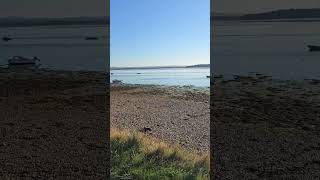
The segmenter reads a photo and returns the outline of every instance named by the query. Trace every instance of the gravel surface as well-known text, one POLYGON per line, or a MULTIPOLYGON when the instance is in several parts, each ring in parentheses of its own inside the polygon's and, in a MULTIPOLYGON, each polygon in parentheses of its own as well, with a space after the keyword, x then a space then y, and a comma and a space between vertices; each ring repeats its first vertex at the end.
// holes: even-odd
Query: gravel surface
MULTIPOLYGON (((209 89, 198 89, 190 87, 177 87, 126 85, 113 85, 111 91, 111 127, 140 131, 169 143, 178 144, 187 149, 202 152, 209 151, 209 131, 211 131, 212 159, 212 165, 215 179, 320 179, 320 81, 316 80, 294 81, 278 81, 259 75, 254 77, 246 77, 238 76, 233 80, 224 80, 216 77, 211 96, 212 113, 210 130, 209 89)), ((26 179, 30 178, 39 179, 76 179, 80 177, 90 179, 104 179, 108 173, 107 169, 109 149, 108 140, 108 118, 105 83, 107 75, 91 72, 69 72, 45 71, 15 73, 0 69, 0 179, 26 179)))
POLYGON ((52 71, 24 72, 15 73, 2 70, 0 72, 0 118, 0 179, 104 179, 109 175, 107 170, 109 150, 108 139, 108 115, 106 111, 106 102, 105 75, 87 72, 62 72, 52 71))
POLYGON ((216 179, 320 179, 320 81, 316 80, 294 81, 283 81, 273 80, 265 76, 245 77, 238 76, 233 80, 229 80, 217 79, 213 85, 212 102, 211 134, 212 156, 212 165, 216 179))
POLYGON ((126 85, 122 85, 118 86, 113 86, 111 90, 111 128, 126 129, 136 131, 140 131, 144 129, 148 129, 146 134, 160 139, 166 142, 176 144, 186 149, 201 152, 209 151, 209 121, 210 117, 209 102, 209 89, 196 89, 188 87, 178 87, 126 85))

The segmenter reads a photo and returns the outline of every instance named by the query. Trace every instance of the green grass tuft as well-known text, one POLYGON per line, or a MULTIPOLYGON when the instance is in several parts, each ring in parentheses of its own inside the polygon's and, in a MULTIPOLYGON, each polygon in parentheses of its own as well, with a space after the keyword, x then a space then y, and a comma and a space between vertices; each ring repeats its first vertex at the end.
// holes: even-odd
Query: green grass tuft
POLYGON ((111 173, 112 179, 151 179, 149 180, 158 179, 183 179, 202 180, 209 179, 209 161, 207 155, 198 155, 200 154, 185 151, 178 147, 170 146, 153 138, 144 135, 140 133, 131 133, 127 131, 121 131, 113 129, 111 132, 111 158, 112 166, 111 173))

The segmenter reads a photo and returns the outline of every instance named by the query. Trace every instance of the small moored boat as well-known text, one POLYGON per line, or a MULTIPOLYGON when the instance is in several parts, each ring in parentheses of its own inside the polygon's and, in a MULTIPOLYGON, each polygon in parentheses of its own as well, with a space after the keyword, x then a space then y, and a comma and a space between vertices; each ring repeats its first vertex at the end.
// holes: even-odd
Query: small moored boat
POLYGON ((7 42, 13 39, 9 37, 3 37, 2 40, 7 42))
POLYGON ((308 45, 309 51, 320 51, 320 46, 308 45))
POLYGON ((35 57, 31 59, 19 56, 15 56, 9 59, 8 60, 8 66, 11 67, 37 67, 38 65, 37 66, 37 61, 41 61, 36 57, 35 57))
POLYGON ((84 39, 89 40, 98 40, 98 37, 87 37, 84 39))

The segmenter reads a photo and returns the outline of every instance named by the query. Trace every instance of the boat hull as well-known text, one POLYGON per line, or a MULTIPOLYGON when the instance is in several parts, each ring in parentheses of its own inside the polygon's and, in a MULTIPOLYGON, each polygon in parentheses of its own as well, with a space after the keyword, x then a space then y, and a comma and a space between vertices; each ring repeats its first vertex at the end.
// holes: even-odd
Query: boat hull
POLYGON ((320 46, 316 46, 308 45, 309 51, 320 51, 320 46))
POLYGON ((19 65, 36 65, 36 63, 10 63, 8 64, 12 66, 13 64, 14 66, 19 65))
POLYGON ((98 40, 98 38, 96 37, 87 37, 84 39, 89 40, 98 40))
POLYGON ((9 59, 8 62, 8 67, 11 69, 22 69, 37 68, 38 66, 36 62, 39 61, 36 57, 32 59, 22 57, 18 56, 14 56, 14 57, 9 59))

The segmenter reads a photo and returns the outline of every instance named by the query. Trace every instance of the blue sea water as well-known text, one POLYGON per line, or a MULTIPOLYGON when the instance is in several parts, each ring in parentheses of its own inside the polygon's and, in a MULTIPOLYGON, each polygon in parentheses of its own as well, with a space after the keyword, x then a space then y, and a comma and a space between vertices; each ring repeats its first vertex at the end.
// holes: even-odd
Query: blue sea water
MULTIPOLYGON (((278 22, 256 22, 221 21, 213 23, 212 30, 214 34, 211 42, 212 48, 211 55, 213 68, 211 72, 216 75, 222 74, 226 76, 239 75, 247 75, 253 72, 269 75, 278 79, 300 79, 311 78, 320 79, 320 52, 309 52, 307 48, 309 44, 316 45, 320 45, 320 21, 278 22)), ((8 42, 0 40, 0 65, 7 63, 8 58, 18 55, 19 56, 32 57, 36 56, 41 59, 42 67, 53 69, 72 70, 107 71, 107 61, 109 58, 108 50, 109 46, 108 27, 102 26, 92 26, 72 25, 68 26, 53 26, 48 27, 44 26, 32 27, 0 27, 0 37, 9 36, 15 39, 8 42), (86 41, 85 36, 95 36, 99 38, 97 41, 86 41)), ((112 70, 111 80, 117 79, 129 84, 149 84, 189 86, 190 85, 202 87, 206 87, 210 85, 208 76, 211 73, 209 68, 172 68, 168 69, 147 69, 125 70, 112 70)))
POLYGON ((158 85, 179 86, 185 86, 206 87, 210 87, 210 79, 206 77, 210 75, 210 68, 162 68, 160 69, 142 69, 120 70, 112 70, 110 78, 111 81, 116 80, 121 80, 125 83, 132 84, 154 84, 158 85))

